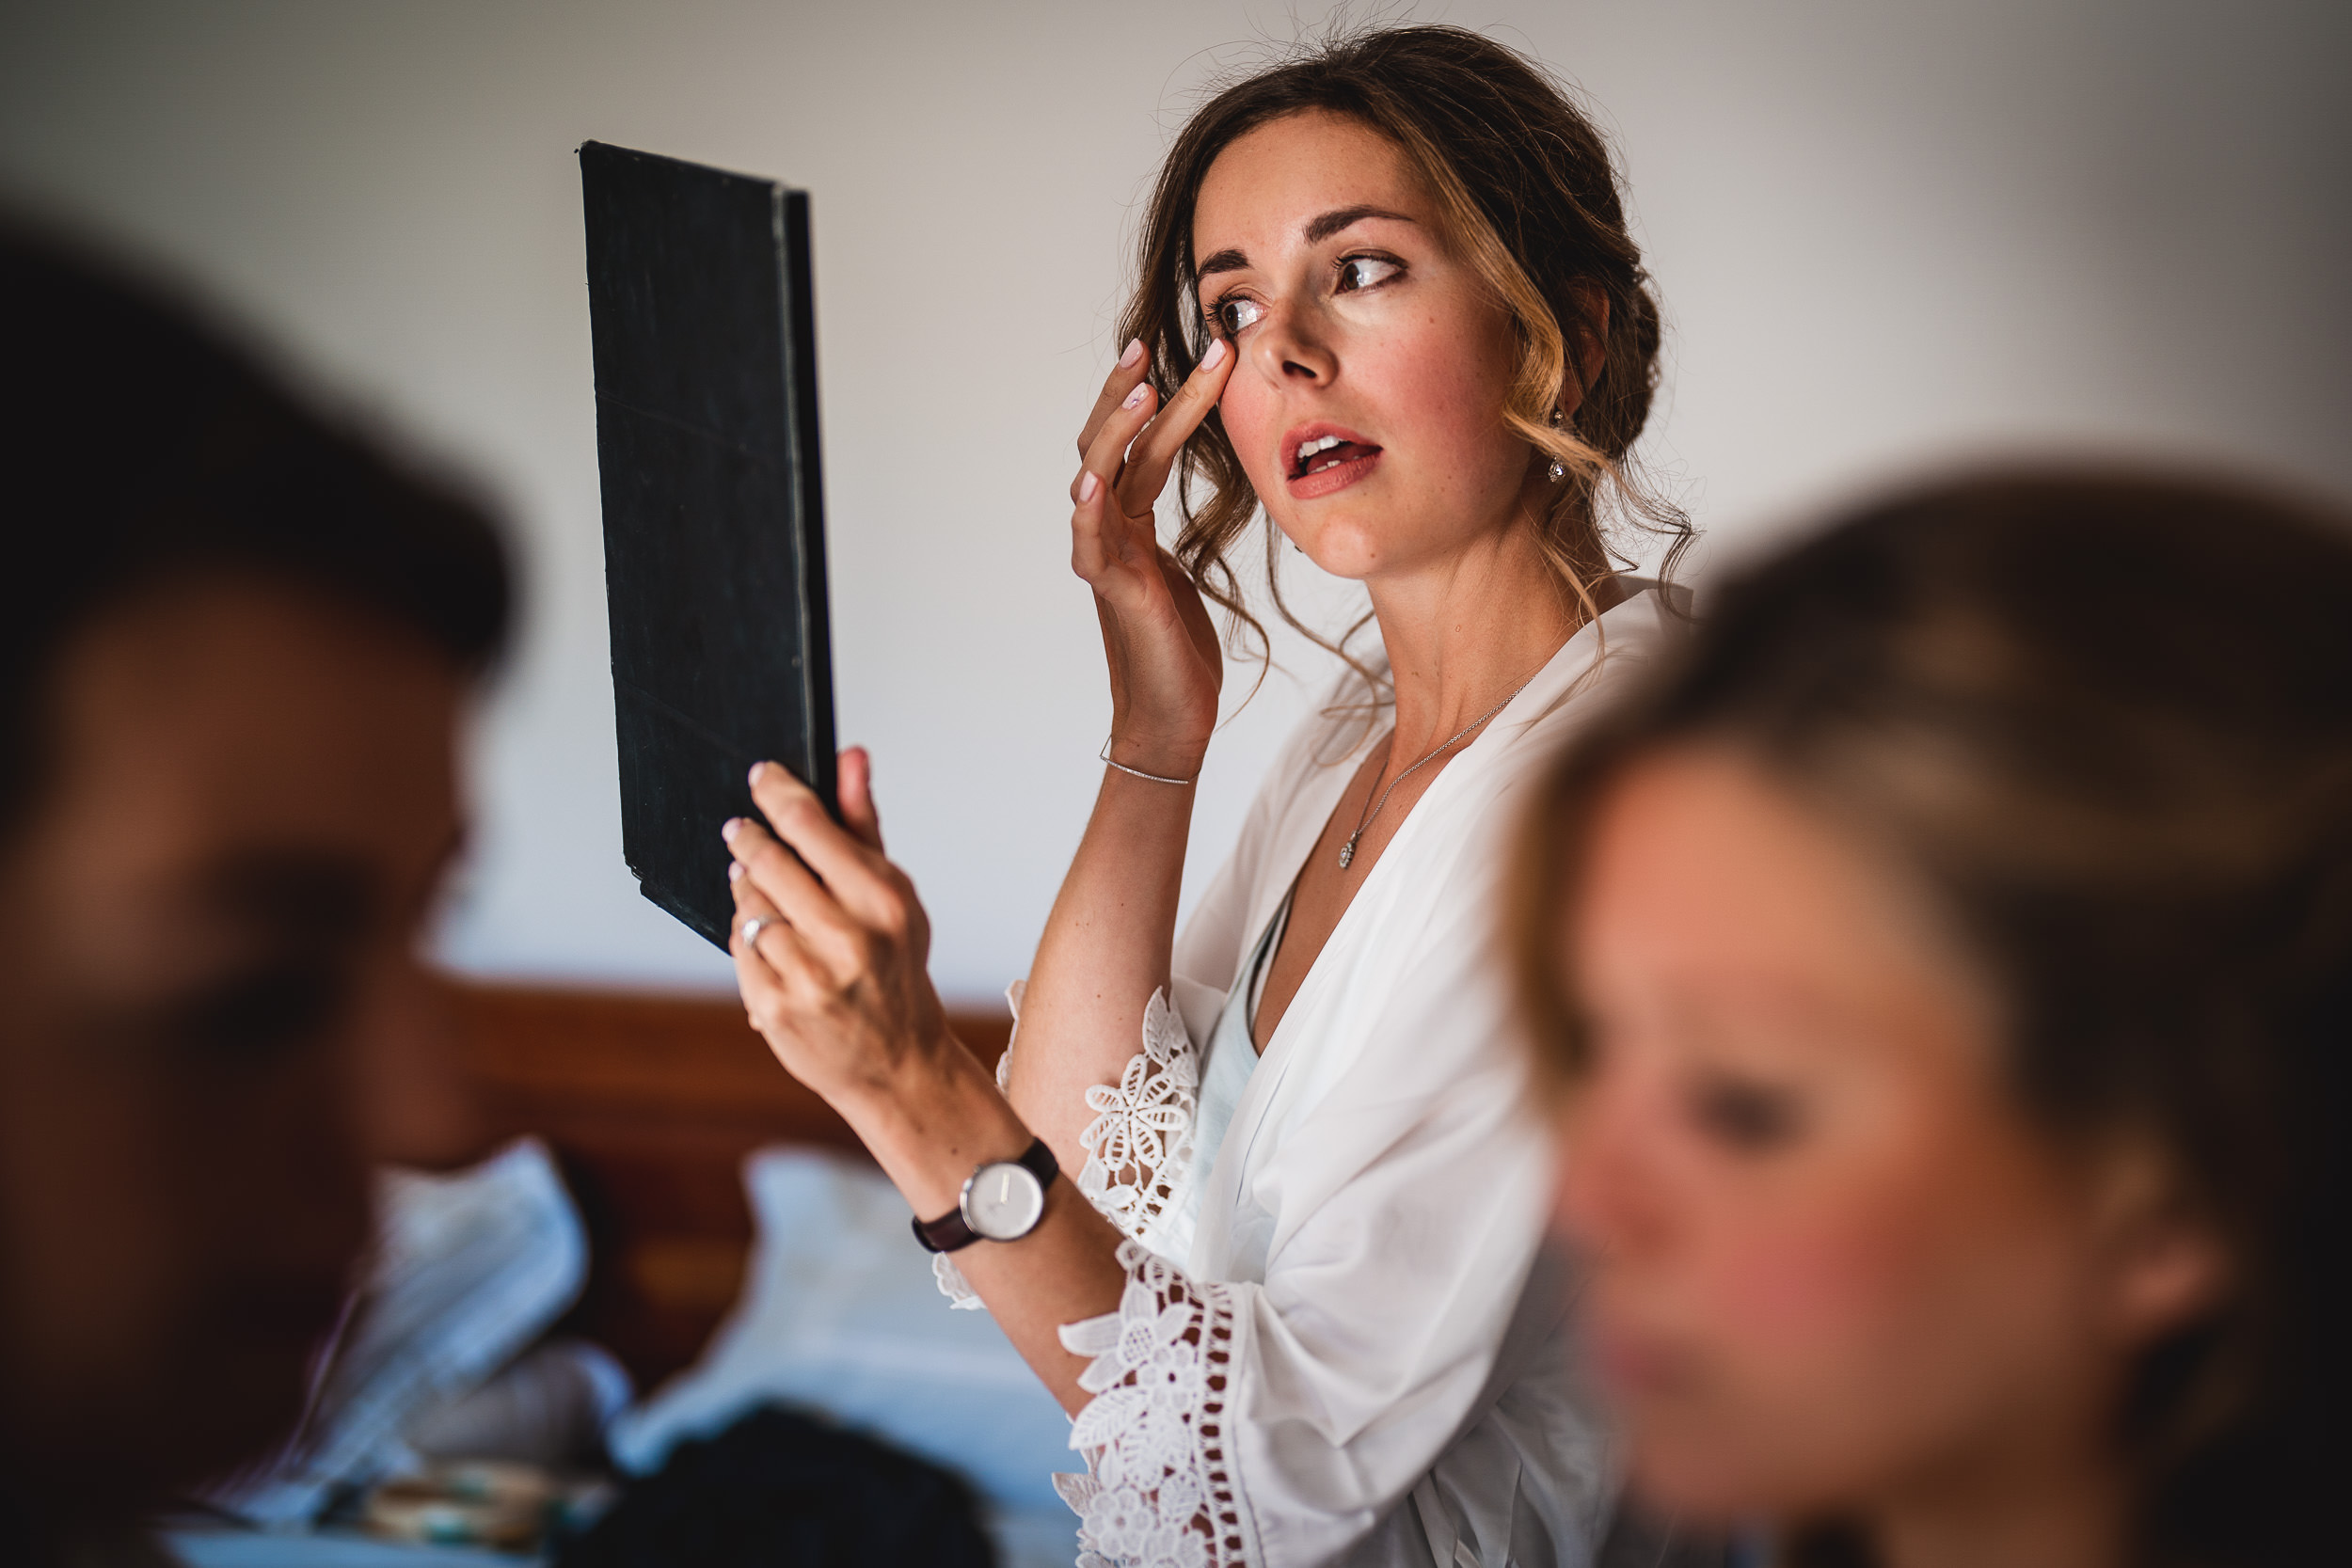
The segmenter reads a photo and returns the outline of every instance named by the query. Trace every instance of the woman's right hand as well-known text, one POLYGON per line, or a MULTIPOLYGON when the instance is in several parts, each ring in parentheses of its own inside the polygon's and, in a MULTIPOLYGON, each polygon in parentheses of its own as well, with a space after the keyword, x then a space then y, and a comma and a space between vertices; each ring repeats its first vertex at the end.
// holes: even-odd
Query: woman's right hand
POLYGON ((1153 508, 1183 446, 1220 398, 1234 360, 1230 345, 1216 338, 1183 388, 1163 410, 1147 380, 1148 357, 1139 342, 1131 345, 1108 379, 1077 441, 1082 467, 1073 484, 1073 569, 1094 590, 1114 700, 1110 757, 1128 767, 1177 779, 1196 775, 1216 724, 1223 670, 1222 652, 1213 621, 1193 580, 1158 542, 1153 508))

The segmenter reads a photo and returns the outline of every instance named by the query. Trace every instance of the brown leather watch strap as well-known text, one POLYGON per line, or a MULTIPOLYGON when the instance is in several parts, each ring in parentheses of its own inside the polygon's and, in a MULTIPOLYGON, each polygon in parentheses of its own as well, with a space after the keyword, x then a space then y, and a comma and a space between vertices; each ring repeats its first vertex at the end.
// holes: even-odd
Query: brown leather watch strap
MULTIPOLYGON (((915 1239, 930 1253, 954 1252, 983 1239, 967 1223, 961 1202, 946 1215, 927 1223, 916 1217, 910 1220, 915 1239)), ((1041 1191, 1049 1192, 1058 1174, 1058 1164, 1045 1140, 1036 1137, 1026 1150, 1012 1163, 1021 1166, 1036 1179, 1041 1191)), ((986 1161, 980 1169, 1008 1162, 986 1161)), ((971 1183, 967 1180, 964 1191, 969 1192, 971 1183)))

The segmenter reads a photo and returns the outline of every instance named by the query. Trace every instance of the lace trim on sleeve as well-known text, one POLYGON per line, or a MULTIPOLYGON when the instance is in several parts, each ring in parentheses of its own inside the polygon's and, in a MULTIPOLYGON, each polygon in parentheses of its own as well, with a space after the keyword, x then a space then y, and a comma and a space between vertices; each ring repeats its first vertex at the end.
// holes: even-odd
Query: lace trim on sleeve
POLYGON ((1013 1047, 1017 1040, 1021 1008, 1025 997, 1025 979, 1016 979, 1006 988, 1005 996, 1012 1022, 1005 1050, 999 1055, 994 1071, 995 1083, 1000 1091, 1009 1095, 1010 1065, 1013 1047))
POLYGON ((1086 1458, 1088 1474, 1056 1476, 1056 1488, 1080 1517, 1078 1568, 1246 1568, 1251 1552, 1226 1440, 1226 1408, 1234 1358, 1235 1309, 1229 1287, 1196 1282, 1136 1243, 1126 1242, 1117 1255, 1128 1276, 1119 1312, 1063 1326, 1058 1335, 1069 1352, 1092 1358, 1079 1384, 1095 1397, 1075 1418, 1070 1445, 1086 1458))
POLYGON ((940 1253, 932 1257, 932 1270, 939 1291, 947 1298, 951 1308, 959 1310, 984 1310, 984 1304, 961 1274, 949 1254, 940 1253))
POLYGON ((1089 1157, 1076 1180, 1080 1193, 1131 1238, 1140 1239, 1163 1214, 1179 1208, 1191 1173, 1199 1077, 1199 1053, 1164 990, 1155 990, 1147 1005, 1142 1030, 1142 1050, 1129 1059, 1117 1085, 1098 1085, 1086 1089, 1087 1105, 1098 1115, 1079 1137, 1089 1157))
MULTIPOLYGON (((1165 1213, 1179 1209, 1191 1175, 1199 1079, 1199 1053, 1165 990, 1156 990, 1147 1004, 1142 1029, 1142 1050, 1129 1059, 1117 1085, 1092 1085, 1086 1090, 1087 1105, 1097 1115, 1079 1137, 1089 1158, 1075 1179, 1078 1192, 1129 1237, 1139 1241, 1165 1213)), ((978 1309, 983 1306, 948 1254, 933 1258, 933 1271, 940 1291, 958 1309, 978 1309)), ((996 1063, 999 1091, 1009 1091, 1011 1042, 996 1063)), ((1023 986, 1018 982, 1007 993, 1015 1014, 1015 1042, 1023 986)))

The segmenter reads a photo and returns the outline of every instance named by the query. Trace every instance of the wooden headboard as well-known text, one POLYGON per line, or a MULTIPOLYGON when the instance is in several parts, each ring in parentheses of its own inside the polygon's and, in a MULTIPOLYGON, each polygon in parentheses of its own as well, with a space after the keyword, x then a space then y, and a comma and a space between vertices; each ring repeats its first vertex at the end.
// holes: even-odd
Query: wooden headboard
MULTIPOLYGON (((536 1133, 553 1148, 587 1223, 592 1260, 587 1289, 564 1327, 602 1342, 628 1368, 643 1391, 692 1361, 739 1292, 753 1230, 739 1173, 744 1155, 766 1143, 802 1142, 862 1152, 849 1129, 812 1093, 783 1071, 732 999, 464 984, 453 987, 461 1061, 491 1138, 536 1133)), ((950 1016, 959 1037, 992 1066, 1009 1036, 1009 1014, 973 1011, 950 1016)))

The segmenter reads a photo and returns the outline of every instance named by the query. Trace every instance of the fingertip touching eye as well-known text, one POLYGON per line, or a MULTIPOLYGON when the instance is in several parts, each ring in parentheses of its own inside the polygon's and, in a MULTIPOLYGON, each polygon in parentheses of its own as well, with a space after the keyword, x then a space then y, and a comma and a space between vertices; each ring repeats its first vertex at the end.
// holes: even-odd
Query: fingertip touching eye
POLYGON ((1235 293, 1224 296, 1212 305, 1207 313, 1212 325, 1218 335, 1230 339, 1235 337, 1263 318, 1266 309, 1259 302, 1246 295, 1235 293))
MULTIPOLYGON (((1365 292, 1393 282, 1406 272, 1403 262, 1391 257, 1371 254, 1345 256, 1337 264, 1331 291, 1335 294, 1365 292)), ((1239 291, 1226 294, 1205 307, 1204 314, 1215 333, 1231 341, 1265 318, 1268 308, 1262 302, 1239 291)))

